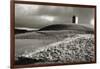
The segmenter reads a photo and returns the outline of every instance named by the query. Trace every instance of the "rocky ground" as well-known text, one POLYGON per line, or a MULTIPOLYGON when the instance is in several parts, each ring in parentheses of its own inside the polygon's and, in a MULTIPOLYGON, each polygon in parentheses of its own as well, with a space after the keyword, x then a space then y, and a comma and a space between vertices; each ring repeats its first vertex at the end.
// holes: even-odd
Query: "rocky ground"
POLYGON ((16 64, 45 64, 60 63, 67 63, 65 64, 73 63, 88 62, 93 62, 95 59, 95 53, 94 49, 95 51, 94 42, 94 35, 92 34, 76 34, 76 35, 62 39, 56 42, 51 43, 46 46, 42 47, 41 47, 38 49, 34 51, 35 50, 28 52, 24 52, 21 54, 17 56, 16 57, 16 64))

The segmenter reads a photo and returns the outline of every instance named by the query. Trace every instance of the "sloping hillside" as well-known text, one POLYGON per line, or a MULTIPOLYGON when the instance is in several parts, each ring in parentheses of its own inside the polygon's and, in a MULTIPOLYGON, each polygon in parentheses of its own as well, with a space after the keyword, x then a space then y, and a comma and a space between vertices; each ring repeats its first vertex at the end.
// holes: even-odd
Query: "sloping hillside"
POLYGON ((32 64, 30 63, 34 64, 32 63, 36 64, 40 64, 43 63, 41 64, 45 63, 44 64, 59 63, 67 63, 65 64, 70 63, 71 63, 75 62, 73 63, 86 62, 93 62, 95 58, 94 55, 95 57, 94 47, 95 49, 94 44, 94 36, 91 34, 76 34, 75 36, 66 38, 60 41, 56 42, 50 44, 45 47, 41 47, 35 51, 24 53, 23 54, 16 57, 16 64, 32 64))
POLYGON ((93 33, 93 28, 90 28, 83 25, 75 24, 52 24, 54 25, 49 25, 39 29, 39 31, 50 31, 54 30, 52 31, 57 30, 55 31, 60 30, 71 30, 84 31, 88 33, 90 32, 93 33))

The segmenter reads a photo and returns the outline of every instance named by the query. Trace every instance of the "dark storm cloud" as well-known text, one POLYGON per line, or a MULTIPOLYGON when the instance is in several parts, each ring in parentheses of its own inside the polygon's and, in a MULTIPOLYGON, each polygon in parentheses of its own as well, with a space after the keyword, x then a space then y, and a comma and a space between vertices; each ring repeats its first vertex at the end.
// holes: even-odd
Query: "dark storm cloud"
POLYGON ((47 25, 59 23, 72 23, 72 16, 75 15, 79 17, 79 24, 83 24, 90 25, 91 18, 92 20, 93 18, 93 9, 89 8, 81 8, 65 7, 49 6, 40 5, 36 5, 20 4, 16 4, 15 7, 15 26, 18 27, 28 27, 39 28, 47 25))

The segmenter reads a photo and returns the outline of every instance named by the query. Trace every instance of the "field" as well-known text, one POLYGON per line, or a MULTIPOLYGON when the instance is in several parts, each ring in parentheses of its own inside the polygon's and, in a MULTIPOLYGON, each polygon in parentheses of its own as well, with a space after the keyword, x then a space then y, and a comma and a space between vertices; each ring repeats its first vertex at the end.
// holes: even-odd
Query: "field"
POLYGON ((95 59, 94 42, 94 37, 93 33, 89 33, 81 31, 66 30, 60 31, 43 31, 31 32, 22 34, 18 34, 14 36, 16 37, 15 44, 16 60, 16 64, 42 64, 40 63, 44 64, 59 63, 72 63, 89 62, 93 62, 95 59))

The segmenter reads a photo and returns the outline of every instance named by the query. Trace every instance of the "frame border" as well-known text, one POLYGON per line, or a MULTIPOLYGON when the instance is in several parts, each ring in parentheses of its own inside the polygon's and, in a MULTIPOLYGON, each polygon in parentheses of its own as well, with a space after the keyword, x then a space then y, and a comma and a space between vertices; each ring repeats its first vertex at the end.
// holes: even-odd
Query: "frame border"
POLYGON ((10 22, 11 20, 10 25, 10 68, 12 69, 17 68, 21 68, 36 67, 41 67, 54 66, 69 65, 75 65, 80 64, 78 65, 83 64, 91 64, 96 63, 96 59, 97 61, 96 56, 97 56, 96 52, 97 48, 96 50, 96 44, 97 40, 96 42, 97 37, 95 36, 97 36, 96 31, 96 12, 97 8, 96 10, 96 5, 88 5, 74 4, 69 4, 65 3, 67 4, 63 3, 58 3, 44 2, 29 1, 17 1, 11 0, 10 3, 10 22), (15 65, 15 39, 14 32, 14 28, 15 24, 14 26, 15 18, 15 4, 30 4, 43 5, 47 5, 58 6, 62 6, 67 7, 65 6, 69 7, 67 6, 71 7, 75 7, 90 8, 94 8, 94 20, 95 18, 94 24, 95 22, 94 27, 94 41, 95 45, 94 43, 95 49, 95 61, 93 62, 86 62, 78 63, 74 63, 64 64, 66 63, 62 64, 45 64, 47 65, 43 64, 37 65, 32 64, 24 65, 15 65))

